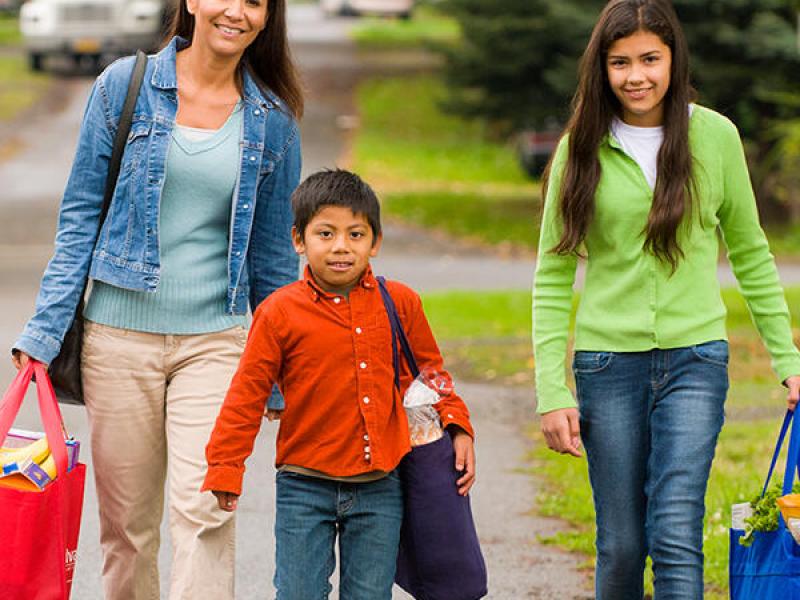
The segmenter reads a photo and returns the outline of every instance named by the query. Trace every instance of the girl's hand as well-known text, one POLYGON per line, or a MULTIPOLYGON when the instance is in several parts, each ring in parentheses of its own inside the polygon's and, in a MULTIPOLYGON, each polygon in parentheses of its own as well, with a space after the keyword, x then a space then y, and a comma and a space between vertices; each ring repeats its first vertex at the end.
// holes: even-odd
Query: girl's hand
POLYGON ((580 436, 579 414, 577 408, 567 408, 548 412, 541 416, 541 428, 549 448, 562 454, 570 454, 577 457, 583 456, 580 450, 581 443, 580 436))
POLYGON ((28 363, 31 359, 31 357, 25 353, 19 350, 15 349, 12 352, 12 362, 17 370, 23 369, 28 363))
POLYGON ((800 399, 800 375, 789 376, 784 382, 784 384, 788 389, 787 403, 789 410, 794 411, 800 399))
POLYGON ((455 452, 455 469, 463 474, 456 482, 458 489, 458 493, 464 497, 468 494, 475 481, 475 462, 474 443, 472 437, 460 428, 451 427, 450 431, 455 452))
POLYGON ((219 508, 226 512, 234 512, 238 505, 238 496, 232 493, 221 491, 212 491, 212 492, 218 501, 219 508))

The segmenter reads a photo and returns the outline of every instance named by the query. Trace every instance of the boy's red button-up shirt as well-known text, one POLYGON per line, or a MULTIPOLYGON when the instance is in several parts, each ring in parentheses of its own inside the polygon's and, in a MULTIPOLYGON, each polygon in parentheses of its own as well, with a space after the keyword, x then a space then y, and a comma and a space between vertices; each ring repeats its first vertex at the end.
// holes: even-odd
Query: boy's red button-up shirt
MULTIPOLYGON (((251 454, 273 384, 277 382, 286 400, 277 439, 276 465, 295 465, 342 477, 394 469, 410 449, 409 428, 401 397, 395 386, 390 324, 376 280, 369 269, 347 298, 323 291, 313 280, 308 267, 304 278, 273 293, 257 308, 243 357, 229 389, 206 450, 209 467, 203 489, 240 494, 246 459, 251 454)), ((420 369, 428 367, 449 378, 417 293, 401 283, 386 281, 420 369)), ((460 397, 453 392, 435 405, 444 427, 453 424, 473 435, 467 408, 460 397)), ((413 378, 401 359, 401 387, 405 390, 413 378)))

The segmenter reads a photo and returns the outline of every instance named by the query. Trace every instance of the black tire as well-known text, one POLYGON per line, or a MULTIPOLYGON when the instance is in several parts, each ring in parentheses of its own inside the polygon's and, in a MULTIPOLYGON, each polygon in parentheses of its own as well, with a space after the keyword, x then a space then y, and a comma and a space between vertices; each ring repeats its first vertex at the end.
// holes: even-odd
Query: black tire
POLYGON ((38 72, 42 72, 44 69, 44 56, 39 53, 30 53, 28 56, 28 64, 31 71, 38 72))
POLYGON ((408 11, 399 14, 398 17, 400 20, 407 21, 411 19, 412 17, 412 11, 408 11))

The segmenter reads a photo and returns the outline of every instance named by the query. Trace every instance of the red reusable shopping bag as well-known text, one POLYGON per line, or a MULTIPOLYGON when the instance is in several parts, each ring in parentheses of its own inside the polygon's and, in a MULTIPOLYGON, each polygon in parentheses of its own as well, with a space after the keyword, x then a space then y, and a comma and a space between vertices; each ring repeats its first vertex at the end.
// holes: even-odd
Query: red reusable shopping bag
POLYGON ((69 471, 62 419, 45 367, 40 363, 31 361, 16 377, 0 403, 0 441, 4 441, 19 410, 28 386, 35 374, 39 407, 50 449, 55 460, 57 477, 41 491, 14 488, 0 485, 0 598, 19 600, 68 600, 74 571, 84 491, 85 464, 78 464, 69 471))

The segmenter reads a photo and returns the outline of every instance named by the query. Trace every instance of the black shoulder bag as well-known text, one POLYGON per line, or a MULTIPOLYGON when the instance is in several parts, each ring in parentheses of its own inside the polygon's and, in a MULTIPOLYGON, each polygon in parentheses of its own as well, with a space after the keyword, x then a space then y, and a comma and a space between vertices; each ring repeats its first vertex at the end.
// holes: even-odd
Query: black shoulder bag
MULTIPOLYGON (((81 377, 81 353, 83 341, 83 321, 84 299, 88 285, 88 274, 71 325, 65 336, 59 353, 49 366, 48 371, 58 402, 66 404, 83 405, 84 401, 81 377)), ((121 114, 110 160, 103 204, 98 224, 97 239, 107 215, 116 186, 126 142, 132 123, 134 110, 144 76, 147 64, 147 56, 143 51, 138 50, 126 97, 121 114)))

